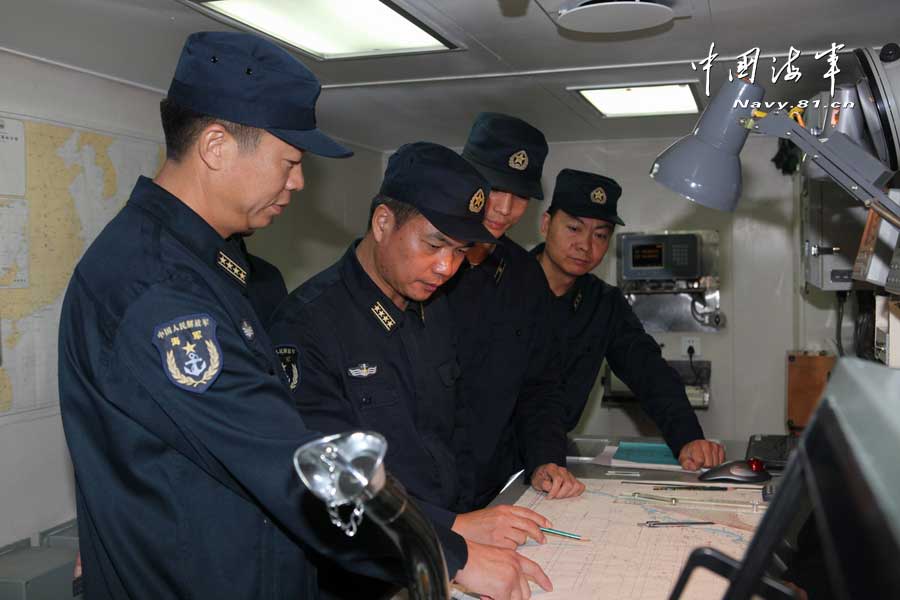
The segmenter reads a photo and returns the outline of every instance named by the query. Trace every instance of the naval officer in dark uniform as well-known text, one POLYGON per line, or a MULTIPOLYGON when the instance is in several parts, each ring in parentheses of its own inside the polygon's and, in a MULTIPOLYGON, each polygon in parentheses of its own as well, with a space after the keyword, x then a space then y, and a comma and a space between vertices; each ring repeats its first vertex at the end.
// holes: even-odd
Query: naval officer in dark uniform
POLYGON ((519 118, 496 113, 483 113, 476 118, 462 155, 488 179, 492 189, 484 210, 484 224, 494 237, 494 243, 476 246, 468 255, 468 262, 447 285, 448 298, 460 331, 461 396, 467 404, 468 436, 471 442, 474 479, 473 506, 480 507, 489 503, 513 474, 524 467, 535 488, 549 492, 550 498, 579 495, 585 487, 565 468, 566 439, 557 435, 561 424, 550 423, 548 419, 558 418, 559 410, 550 408, 562 402, 560 354, 549 321, 551 298, 544 274, 527 251, 504 234, 523 216, 530 198, 542 199, 541 172, 549 148, 541 131, 519 118))
MULTIPOLYGON (((518 566, 523 574, 519 584, 527 590, 526 578, 548 587, 549 581, 537 565, 512 551, 492 546, 514 548, 528 536, 544 541, 538 526, 550 526, 548 521, 526 507, 497 507, 470 514, 458 514, 469 502, 464 495, 472 492, 462 458, 470 452, 463 421, 464 407, 456 398, 460 371, 457 359, 456 332, 441 286, 457 271, 472 243, 494 240, 482 224, 483 207, 490 190, 488 182, 457 153, 436 144, 419 142, 405 145, 390 157, 381 188, 373 201, 367 234, 352 244, 337 263, 297 288, 276 311, 270 331, 305 423, 328 434, 355 429, 371 429, 383 434, 389 443, 385 462, 431 519, 441 539, 451 576, 466 565, 500 560, 518 566)), ((339 572, 329 572, 324 588, 337 597, 357 597, 361 586, 374 587, 339 572)), ((485 579, 466 584, 474 591, 495 597, 508 582, 485 579)))
POLYGON ((370 576, 402 578, 399 562, 383 556, 365 540, 349 540, 328 523, 322 504, 304 491, 291 466, 294 449, 320 434, 308 430, 296 411, 281 366, 246 291, 248 269, 237 234, 267 226, 304 184, 300 161, 306 152, 341 158, 352 154, 316 129, 314 107, 321 87, 313 74, 280 47, 252 35, 220 32, 193 34, 186 40, 162 113, 168 157, 155 181, 140 177, 127 204, 93 242, 75 269, 63 303, 59 340, 59 382, 62 419, 75 473, 80 550, 84 566, 85 596, 93 600, 133 598, 314 598, 318 596, 315 573, 307 559, 310 554, 326 555, 370 576))
POLYGON ((619 289, 606 283, 591 273, 605 257, 616 224, 625 225, 616 211, 622 188, 611 178, 574 169, 565 169, 558 174, 550 208, 543 216, 540 228, 547 241, 532 250, 542 267, 554 295, 553 308, 555 327, 563 346, 564 413, 552 423, 562 422, 565 428, 558 431, 559 437, 573 429, 578 423, 605 357, 613 371, 635 393, 643 409, 657 425, 670 448, 683 467, 690 470, 714 466, 725 460, 722 445, 705 440, 703 432, 686 396, 683 381, 662 357, 659 344, 647 333, 619 289))

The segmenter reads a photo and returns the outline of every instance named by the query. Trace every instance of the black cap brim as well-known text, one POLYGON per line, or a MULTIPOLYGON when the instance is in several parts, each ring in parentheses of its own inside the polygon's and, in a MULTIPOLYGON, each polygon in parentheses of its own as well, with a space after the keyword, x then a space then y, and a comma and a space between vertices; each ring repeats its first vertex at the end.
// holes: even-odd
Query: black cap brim
POLYGON ((481 220, 468 219, 449 215, 421 207, 417 207, 424 217, 442 233, 455 240, 468 243, 495 243, 498 241, 483 224, 481 220))
POLYGON ((353 156, 353 152, 335 141, 318 129, 302 130, 274 129, 269 128, 267 131, 295 148, 325 157, 336 158, 345 158, 353 156))
POLYGON ((603 210, 602 207, 586 206, 573 207, 569 206, 551 206, 549 210, 556 208, 574 217, 581 217, 598 219, 624 226, 624 221, 617 215, 609 215, 608 211, 603 210))
POLYGON ((529 180, 521 175, 517 175, 501 171, 485 165, 481 163, 468 154, 464 152, 463 157, 467 159, 489 182, 493 190, 509 192, 526 199, 532 198, 542 200, 544 196, 540 180, 529 180))

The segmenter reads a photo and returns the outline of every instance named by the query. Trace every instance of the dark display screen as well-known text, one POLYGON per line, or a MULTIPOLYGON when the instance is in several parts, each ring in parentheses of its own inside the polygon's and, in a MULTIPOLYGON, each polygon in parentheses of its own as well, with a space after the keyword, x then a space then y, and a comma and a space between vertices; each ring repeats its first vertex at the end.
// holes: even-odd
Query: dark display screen
POLYGON ((648 244, 634 245, 632 248, 632 268, 663 268, 663 244, 658 243, 648 244))

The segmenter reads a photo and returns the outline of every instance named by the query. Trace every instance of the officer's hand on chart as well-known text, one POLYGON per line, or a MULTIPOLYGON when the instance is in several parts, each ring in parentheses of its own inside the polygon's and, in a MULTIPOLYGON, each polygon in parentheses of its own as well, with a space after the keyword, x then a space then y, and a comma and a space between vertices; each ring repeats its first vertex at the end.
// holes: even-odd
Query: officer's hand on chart
POLYGON ((723 446, 715 442, 703 439, 697 439, 684 445, 680 451, 678 460, 682 467, 687 470, 697 470, 701 468, 708 468, 721 464, 725 459, 725 452, 723 446))
POLYGON ((545 543, 545 537, 539 528, 552 526, 549 520, 532 510, 522 507, 507 505, 502 505, 457 515, 451 529, 469 541, 512 549, 526 542, 528 536, 540 543, 545 543))
POLYGON ((526 600, 531 597, 530 580, 546 591, 552 591, 552 583, 538 564, 512 550, 477 543, 467 539, 468 557, 465 567, 457 572, 455 580, 469 591, 498 600, 526 600))
POLYGON ((564 498, 578 496, 584 491, 585 485, 581 482, 567 469, 551 462, 537 467, 531 476, 532 487, 537 490, 547 492, 548 498, 564 498))

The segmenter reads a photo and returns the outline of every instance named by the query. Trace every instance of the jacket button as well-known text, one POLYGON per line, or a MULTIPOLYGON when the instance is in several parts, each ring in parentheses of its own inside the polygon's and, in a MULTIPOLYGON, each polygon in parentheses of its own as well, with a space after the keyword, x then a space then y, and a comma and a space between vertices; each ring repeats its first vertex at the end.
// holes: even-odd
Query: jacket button
POLYGON ((274 376, 275 375, 275 371, 274 369, 270 367, 268 371, 268 373, 270 376, 274 376))
POLYGON ((371 396, 367 395, 366 395, 362 397, 361 402, 364 405, 370 405, 372 402, 371 396))
POLYGON ((517 337, 521 337, 522 333, 522 330, 520 329, 516 329, 515 333, 517 337))

